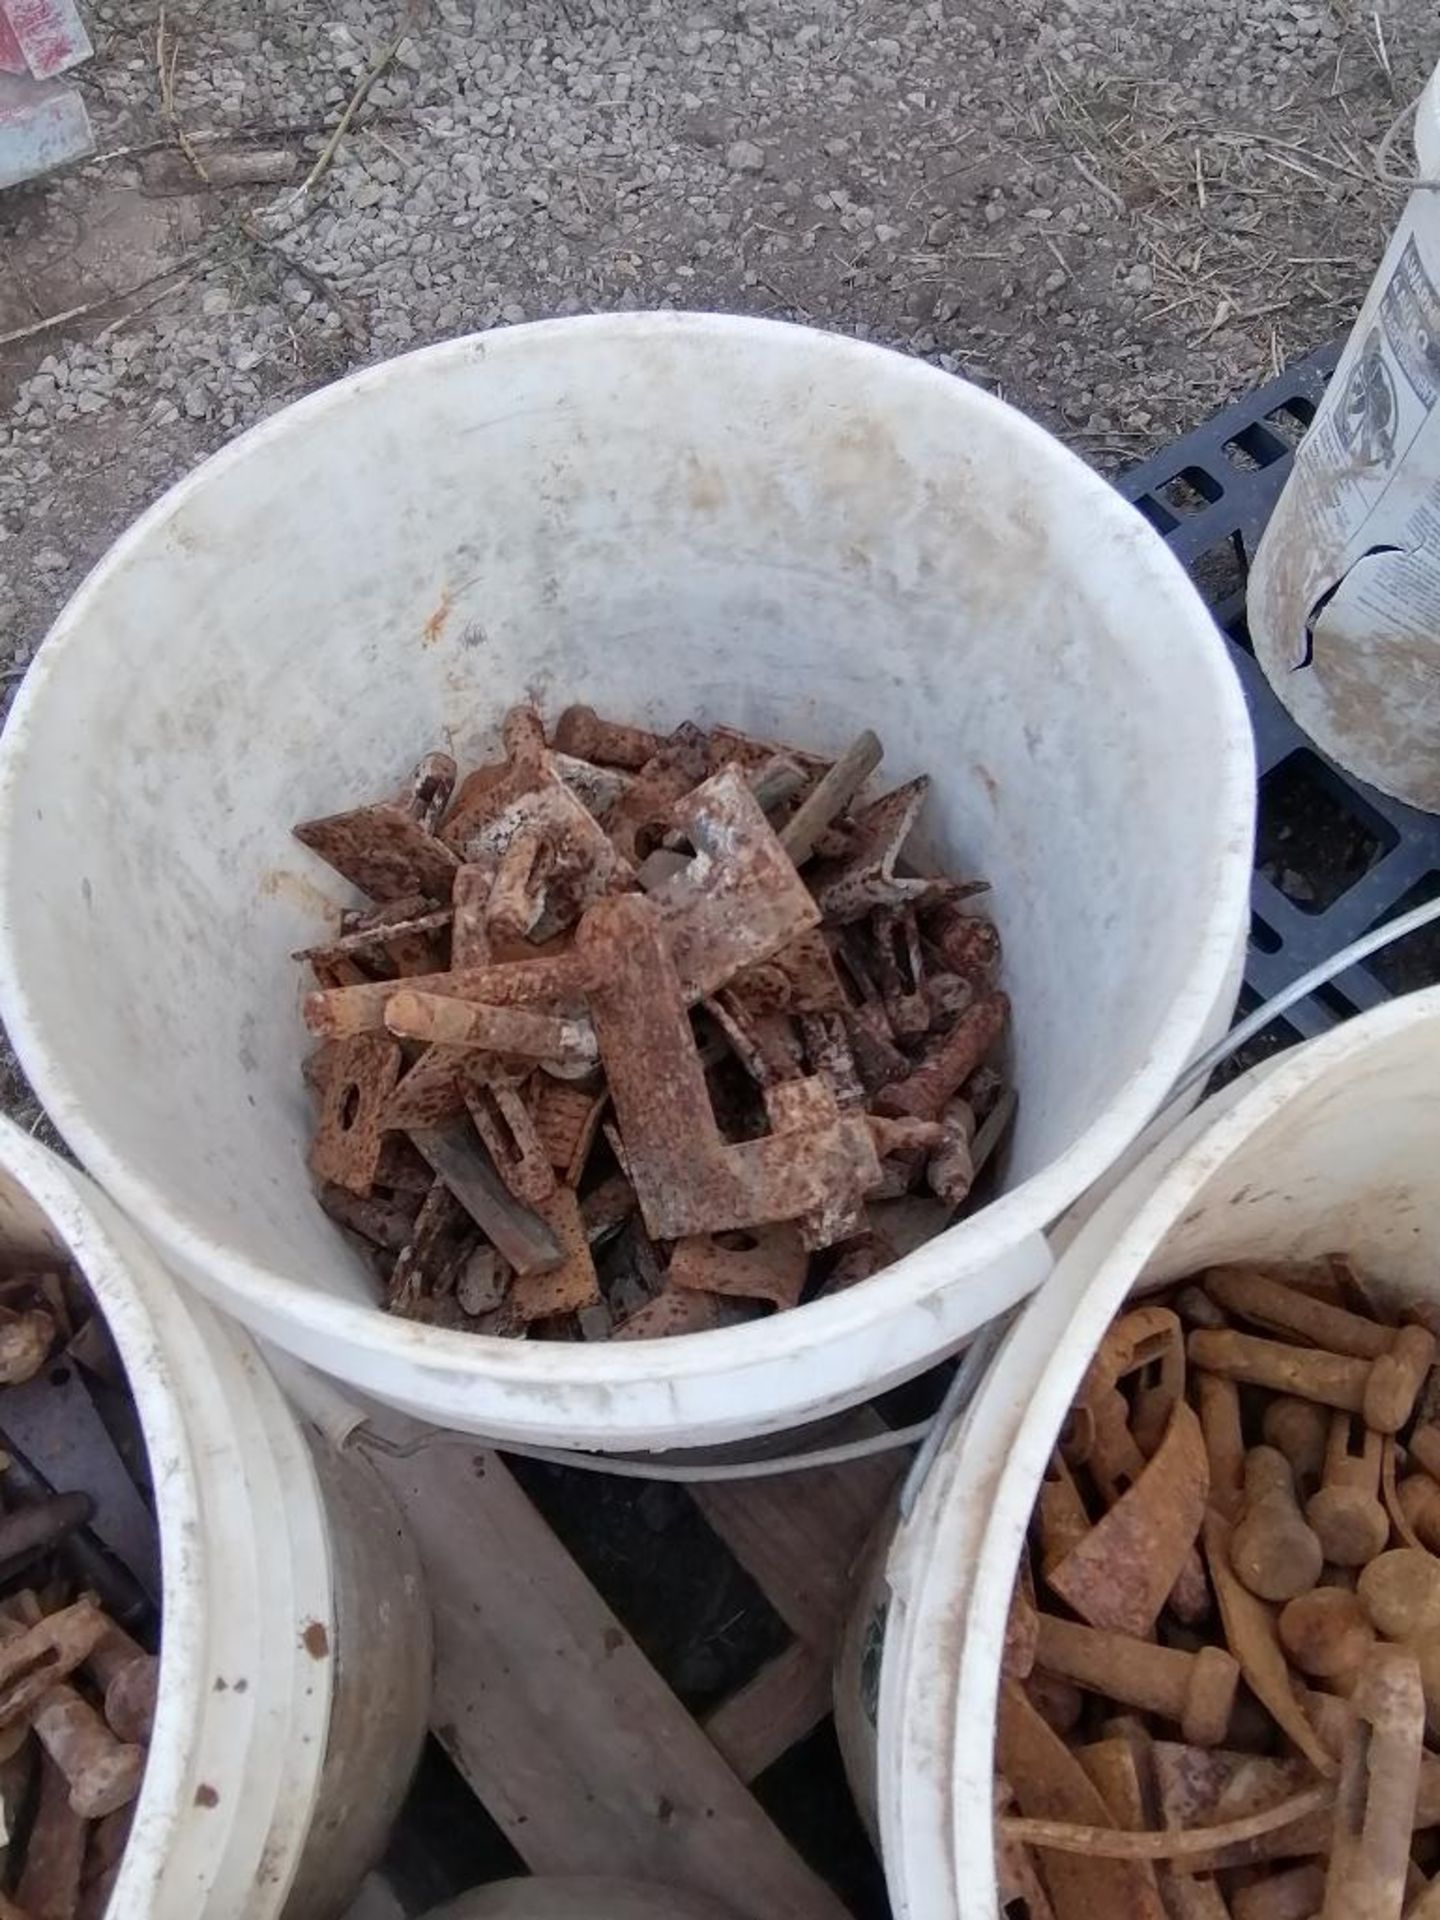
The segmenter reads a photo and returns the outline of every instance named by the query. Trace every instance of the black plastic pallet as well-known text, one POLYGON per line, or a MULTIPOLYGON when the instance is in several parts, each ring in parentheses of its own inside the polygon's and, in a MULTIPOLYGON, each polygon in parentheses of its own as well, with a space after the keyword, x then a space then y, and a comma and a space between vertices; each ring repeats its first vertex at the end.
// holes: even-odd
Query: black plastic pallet
MULTIPOLYGON (((1243 1007, 1265 1001, 1314 965, 1376 926, 1440 893, 1440 818, 1403 805, 1341 770, 1296 724, 1272 690, 1251 649, 1245 618, 1245 589, 1252 557, 1340 353, 1333 342, 1120 477, 1116 487, 1150 520, 1191 574, 1222 631, 1243 686, 1256 741, 1260 795, 1260 821, 1243 1007), (1347 850, 1342 869, 1318 890, 1274 856, 1272 822, 1298 802, 1320 824, 1323 837, 1347 850)), ((1293 1032, 1307 1038, 1402 991, 1440 978, 1440 945, 1424 931, 1360 964, 1290 1009, 1284 1019, 1293 1032)))

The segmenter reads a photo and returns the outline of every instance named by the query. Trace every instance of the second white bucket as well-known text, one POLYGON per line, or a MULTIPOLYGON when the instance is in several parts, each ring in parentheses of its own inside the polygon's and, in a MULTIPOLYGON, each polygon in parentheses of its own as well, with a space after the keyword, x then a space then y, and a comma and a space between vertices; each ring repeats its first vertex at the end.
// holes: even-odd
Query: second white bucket
POLYGON ((180 1270, 259 1333, 354 1388, 431 1422, 502 1438, 620 1449, 722 1442, 795 1425, 865 1398, 934 1362, 1049 1271, 1042 1230, 1117 1158, 1233 1000, 1246 919, 1253 805, 1253 750, 1237 683, 1205 608, 1156 534, 1116 494, 1039 428, 988 395, 918 362, 837 336, 752 320, 666 313, 544 323, 457 341, 361 373, 271 418, 179 484, 116 545, 59 618, 18 696, 0 757, 0 994, 22 1062, 65 1138, 180 1270), (783 1317, 681 1339, 607 1344, 482 1339, 385 1317, 362 1265, 309 1192, 298 947, 314 941, 348 892, 289 835, 292 822, 383 795, 424 751, 445 741, 465 765, 487 756, 506 706, 530 695, 668 729, 689 716, 836 751, 866 725, 885 740, 887 780, 931 773, 925 848, 948 870, 989 876, 1013 1000, 1018 1122, 999 1200, 861 1286, 783 1317))
POLYGON ((250 1340, 200 1301, 187 1302, 151 1250, 83 1175, 0 1118, 0 1254, 73 1258, 102 1310, 124 1365, 147 1446, 156 1500, 164 1587, 159 1700, 148 1762, 107 1920, 336 1920, 383 1848, 424 1739, 430 1695, 431 1622, 416 1555, 390 1496, 367 1467, 308 1440, 250 1340))
POLYGON ((1440 1297, 1440 988, 1395 1001, 1246 1076, 1186 1119, 1123 1180, 1067 1246, 1050 1281, 1023 1313, 937 1464, 889 1556, 889 1602, 879 1700, 879 1812, 887 1874, 897 1920, 996 1920, 991 1787, 1001 1651, 1019 1554, 1055 1440, 1099 1340, 1132 1291, 1163 1284, 1209 1265, 1248 1258, 1280 1262, 1345 1251, 1368 1277, 1400 1297, 1440 1297))

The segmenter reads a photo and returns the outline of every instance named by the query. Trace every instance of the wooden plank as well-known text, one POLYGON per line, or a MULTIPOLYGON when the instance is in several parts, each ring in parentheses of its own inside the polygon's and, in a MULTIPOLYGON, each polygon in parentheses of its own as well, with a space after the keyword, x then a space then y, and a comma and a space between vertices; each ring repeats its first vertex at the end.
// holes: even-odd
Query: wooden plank
POLYGON ((742 1781, 753 1781, 832 1712, 834 1695, 833 1662, 829 1652, 797 1639, 703 1721, 705 1732, 742 1781))
POLYGON ((499 1825, 536 1873, 624 1875, 704 1891, 753 1920, 848 1920, 844 1906, 792 1849, 634 1644, 494 1454, 447 1445, 381 1467, 404 1509, 424 1560, 435 1618, 437 1664, 432 1729, 499 1825))
MULTIPOLYGON (((759 1480, 696 1483, 688 1489, 710 1525, 751 1574, 793 1634, 826 1651, 835 1643, 852 1595, 852 1571, 910 1455, 902 1450, 836 1467, 759 1480)), ((883 1429, 872 1414, 847 1422, 844 1432, 826 1440, 833 1443, 883 1429)))

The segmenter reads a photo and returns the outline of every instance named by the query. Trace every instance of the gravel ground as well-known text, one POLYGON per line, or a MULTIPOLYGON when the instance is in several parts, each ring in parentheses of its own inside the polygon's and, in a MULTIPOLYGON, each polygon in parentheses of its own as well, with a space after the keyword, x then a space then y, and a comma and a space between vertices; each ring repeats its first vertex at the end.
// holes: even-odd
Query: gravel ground
MULTIPOLYGON (((542 315, 668 304, 791 316, 902 347, 1004 393, 1107 468, 1141 455, 1350 321, 1405 192, 1377 168, 1376 149, 1440 53, 1434 0, 1211 0, 768 0, 693 8, 660 0, 331 0, 324 6, 230 0, 165 10, 154 0, 90 0, 98 59, 82 72, 102 157, 54 181, 0 197, 0 670, 8 691, 82 572, 159 489, 265 413, 353 367, 453 333, 542 315), (329 135, 363 90, 339 144, 329 135)), ((1383 169, 1402 176, 1413 157, 1401 136, 1383 169)))

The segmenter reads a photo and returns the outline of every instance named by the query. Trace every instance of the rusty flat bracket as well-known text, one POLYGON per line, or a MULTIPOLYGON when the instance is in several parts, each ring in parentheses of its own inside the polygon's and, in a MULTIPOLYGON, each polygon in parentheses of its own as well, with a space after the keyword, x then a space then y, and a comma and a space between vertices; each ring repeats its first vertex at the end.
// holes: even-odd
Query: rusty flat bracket
POLYGON ((732 764, 738 764, 749 775, 777 759, 789 760, 802 769, 812 783, 822 777, 833 764, 832 758, 784 743, 765 740, 744 733, 721 723, 708 729, 709 771, 717 772, 732 764))
POLYGON ((431 754, 416 767, 403 800, 379 803, 302 823, 294 828, 294 836, 363 892, 379 903, 417 893, 434 900, 448 900, 458 862, 454 853, 435 836, 430 827, 447 802, 456 767, 448 755, 431 754))
POLYGON ((323 1087, 320 1116, 309 1154, 309 1167, 315 1178, 363 1196, 374 1183, 382 1147, 386 1110, 401 1069, 402 1055, 398 1043, 384 1034, 358 1034, 333 1049, 323 1087))
POLYGON ((1150 1632, 1200 1533, 1209 1483, 1208 1464, 1200 1423, 1188 1404, 1180 1400, 1173 1407, 1164 1439, 1134 1484, 1064 1557, 1045 1569, 1047 1584, 1088 1624, 1143 1637, 1150 1632))
POLYGON ((611 1339, 622 1340, 665 1337, 711 1330, 745 1316, 732 1302, 723 1301, 717 1296, 700 1292, 667 1289, 619 1321, 613 1328, 611 1339))
POLYGON ((577 1186, 594 1143, 608 1100, 608 1092, 603 1086, 596 1092, 591 1084, 578 1085, 556 1080, 543 1072, 535 1075, 526 1093, 534 1127, 549 1162, 570 1186, 577 1186))
POLYGON ((437 1176, 412 1222, 393 1267, 389 1281, 387 1305, 390 1311, 403 1315, 413 1314, 421 1299, 436 1291, 440 1268, 458 1251, 455 1242, 458 1229, 469 1224, 467 1213, 443 1179, 437 1176))
POLYGON ((528 1105, 519 1088, 499 1082, 488 1084, 471 1080, 464 1097, 473 1123, 504 1182, 516 1199, 540 1210, 556 1189, 556 1174, 538 1134, 528 1105))
POLYGON ((470 862, 492 857, 499 861, 487 911, 488 924, 497 933, 540 943, 570 928, 591 901, 635 884, 635 871, 594 817, 547 766, 546 778, 483 826, 471 832, 465 847, 470 862))
POLYGON ((611 810, 605 827, 620 855, 629 863, 640 858, 640 838, 646 829, 670 825, 675 804, 705 779, 709 766, 709 744, 704 734, 688 721, 677 728, 638 771, 633 782, 611 810))
POLYGON ((695 1000, 713 993, 739 971, 768 960, 820 920, 820 912, 742 777, 732 768, 705 781, 675 805, 670 818, 687 834, 697 853, 686 869, 647 896, 660 911, 669 948, 688 999, 695 1000))
POLYGON ((294 836, 365 894, 378 901, 419 890, 429 898, 447 899, 459 861, 401 807, 384 802, 303 823, 294 828, 294 836))
POLYGON ((798 1231, 789 1224, 725 1237, 740 1244, 727 1245, 710 1235, 689 1237, 676 1243, 667 1272, 670 1287, 773 1303, 779 1309, 793 1308, 799 1302, 808 1271, 808 1253, 798 1231))
POLYGON ((431 1045, 396 1084, 385 1106, 384 1125, 391 1129, 438 1126, 465 1112, 465 1083, 477 1057, 470 1048, 431 1045))
POLYGON ((894 867, 904 844, 919 817, 930 783, 923 775, 887 793, 854 815, 847 850, 843 857, 818 861, 810 876, 813 890, 827 921, 842 923, 860 919, 877 907, 901 907, 934 898, 936 884, 932 879, 898 877, 894 867))
POLYGON ((576 1194, 570 1187, 556 1186, 546 1200, 537 1203, 534 1211, 561 1250, 561 1262, 546 1272, 517 1273, 510 1286, 509 1301, 523 1323, 584 1310, 601 1302, 601 1291, 576 1194))
POLYGON ((719 1131, 686 1013, 684 995, 653 898, 614 896, 592 907, 580 929, 579 945, 591 982, 591 1012, 608 1077, 627 1162, 648 1228, 657 1239, 672 1239, 815 1214, 878 1184, 879 1167, 864 1119, 843 1117, 824 1081, 791 1081, 769 1092, 807 1103, 806 1123, 758 1140, 729 1145, 719 1131))

